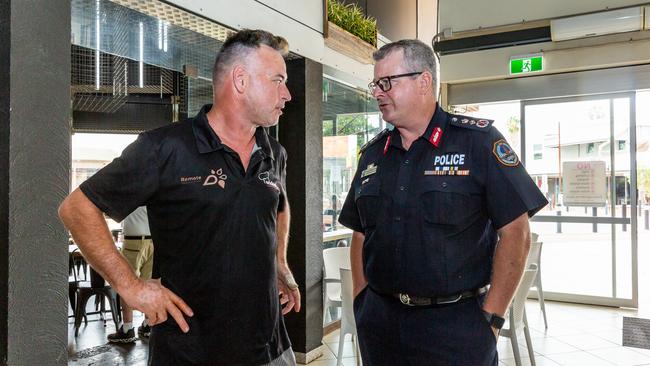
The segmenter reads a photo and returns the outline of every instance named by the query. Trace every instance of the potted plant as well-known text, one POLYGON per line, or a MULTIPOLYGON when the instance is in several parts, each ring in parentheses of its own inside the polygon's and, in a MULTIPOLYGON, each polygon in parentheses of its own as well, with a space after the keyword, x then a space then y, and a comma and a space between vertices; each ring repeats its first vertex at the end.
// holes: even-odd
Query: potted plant
POLYGON ((368 64, 372 64, 372 53, 376 50, 377 40, 377 23, 374 18, 365 16, 361 8, 355 4, 344 4, 337 0, 326 0, 328 22, 326 23, 325 42, 327 46, 363 63, 368 64))

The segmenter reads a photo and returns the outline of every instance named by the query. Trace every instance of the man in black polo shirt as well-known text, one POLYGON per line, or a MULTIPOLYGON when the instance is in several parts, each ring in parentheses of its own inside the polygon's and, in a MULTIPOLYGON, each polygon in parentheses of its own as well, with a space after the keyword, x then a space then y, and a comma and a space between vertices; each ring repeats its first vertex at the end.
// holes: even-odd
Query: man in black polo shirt
POLYGON ((375 53, 374 81, 369 85, 385 120, 393 124, 396 128, 384 131, 362 149, 358 169, 340 215, 340 223, 354 230, 351 246, 351 265, 355 291, 354 310, 363 363, 367 366, 393 365, 478 366, 497 366, 496 340, 506 311, 521 277, 530 243, 528 218, 548 203, 501 134, 492 125, 492 121, 450 114, 439 107, 436 98, 436 66, 433 49, 417 40, 405 40, 385 45, 375 53))
POLYGON ((286 86, 287 75, 284 59, 288 46, 284 39, 260 30, 243 30, 228 38, 217 56, 213 73, 214 105, 205 105, 195 118, 143 133, 115 160, 84 183, 61 204, 59 214, 86 258, 112 285, 127 303, 145 313, 153 326, 150 341, 149 363, 153 365, 289 365, 296 364, 281 315, 300 308, 300 293, 286 261, 289 220, 289 208, 285 193, 286 152, 280 144, 266 134, 263 128, 277 124, 285 103, 292 98, 286 86), (140 205, 147 205, 152 238, 155 244, 154 263, 160 281, 140 281, 115 247, 101 212, 119 221, 140 205))

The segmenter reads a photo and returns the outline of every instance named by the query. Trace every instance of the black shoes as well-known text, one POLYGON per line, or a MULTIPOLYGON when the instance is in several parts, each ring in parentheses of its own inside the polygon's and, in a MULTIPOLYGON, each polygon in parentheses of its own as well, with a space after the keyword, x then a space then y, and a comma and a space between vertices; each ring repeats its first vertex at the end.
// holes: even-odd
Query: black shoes
POLYGON ((150 336, 151 328, 148 324, 146 325, 145 326, 143 322, 143 325, 139 326, 138 329, 138 334, 140 338, 147 338, 150 336))
POLYGON ((112 343, 131 343, 135 342, 137 338, 136 339, 135 333, 133 328, 126 332, 123 331, 123 326, 120 326, 120 327, 116 333, 109 334, 107 337, 108 341, 112 343))

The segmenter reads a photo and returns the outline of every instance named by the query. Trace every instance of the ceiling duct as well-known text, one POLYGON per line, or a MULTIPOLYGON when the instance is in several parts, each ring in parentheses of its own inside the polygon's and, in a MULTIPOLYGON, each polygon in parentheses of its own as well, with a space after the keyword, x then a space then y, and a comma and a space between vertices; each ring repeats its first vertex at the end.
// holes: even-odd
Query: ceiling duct
POLYGON ((554 41, 560 41, 618 33, 635 31, 639 31, 643 29, 644 17, 644 7, 633 7, 570 17, 551 20, 551 39, 554 41))

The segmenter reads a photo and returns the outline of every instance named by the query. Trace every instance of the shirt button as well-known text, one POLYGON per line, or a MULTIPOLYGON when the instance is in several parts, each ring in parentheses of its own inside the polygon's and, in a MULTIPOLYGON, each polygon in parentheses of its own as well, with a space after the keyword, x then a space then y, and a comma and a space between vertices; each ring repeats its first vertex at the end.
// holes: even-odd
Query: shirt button
POLYGON ((404 161, 404 164, 407 165, 411 162, 407 159, 407 160, 404 161))
POLYGON ((401 221, 401 217, 399 216, 397 216, 393 219, 395 219, 395 221, 401 221))
POLYGON ((442 182, 441 186, 443 187, 441 188, 446 188, 447 187, 447 183, 446 182, 442 182))
POLYGON ((401 186, 399 187, 400 191, 404 191, 405 189, 405 187, 403 186, 401 186))

